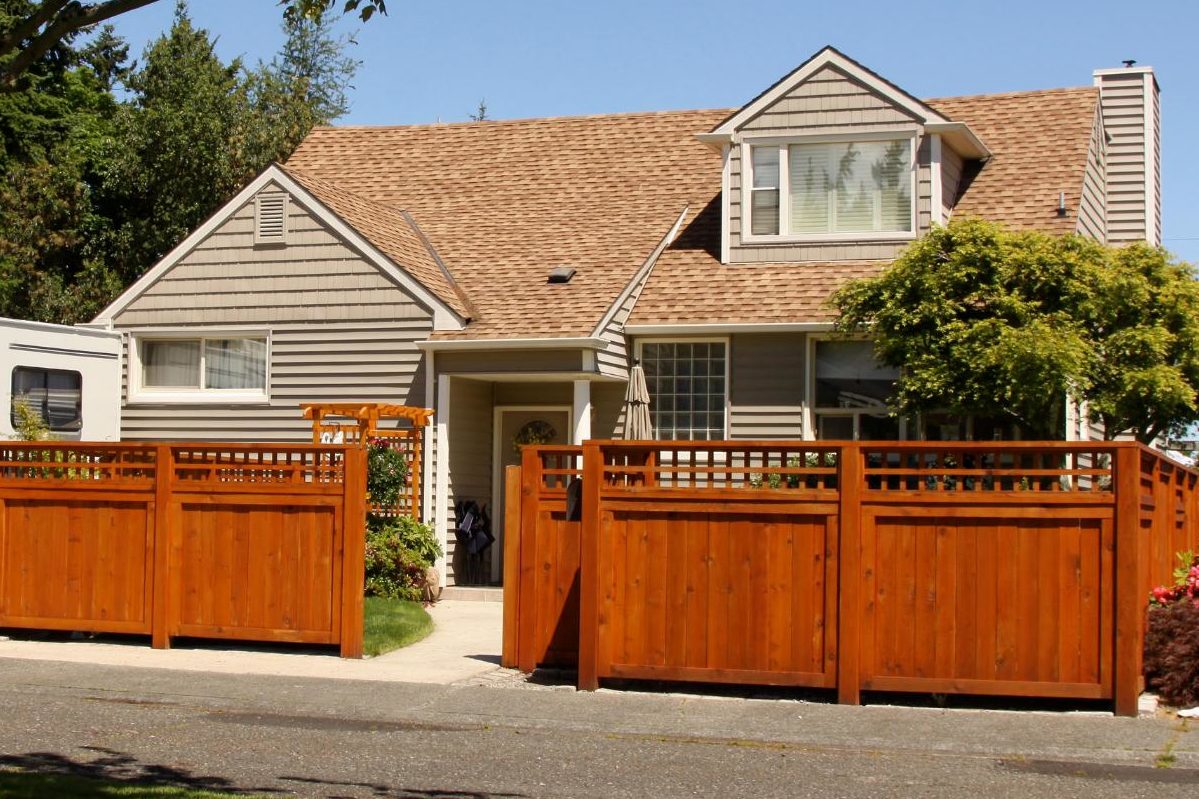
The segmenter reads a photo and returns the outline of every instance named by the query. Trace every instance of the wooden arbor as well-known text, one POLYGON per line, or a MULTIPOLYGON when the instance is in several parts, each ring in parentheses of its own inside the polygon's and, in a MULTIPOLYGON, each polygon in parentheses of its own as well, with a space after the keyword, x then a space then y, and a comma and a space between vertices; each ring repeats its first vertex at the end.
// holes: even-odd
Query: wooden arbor
POLYGON ((313 444, 347 444, 365 447, 373 440, 380 439, 403 453, 409 478, 407 492, 403 494, 394 509, 371 509, 375 512, 403 514, 420 520, 421 466, 424 431, 433 417, 433 409, 378 403, 306 403, 301 405, 305 417, 313 422, 313 444), (380 423, 394 421, 396 426, 380 427, 380 423))

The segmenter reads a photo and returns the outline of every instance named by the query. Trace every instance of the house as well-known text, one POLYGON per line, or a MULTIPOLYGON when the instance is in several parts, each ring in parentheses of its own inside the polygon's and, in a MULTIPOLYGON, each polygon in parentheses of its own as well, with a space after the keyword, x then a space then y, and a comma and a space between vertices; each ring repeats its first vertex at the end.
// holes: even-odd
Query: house
MULTIPOLYGON (((914 431, 887 416, 882 402, 895 375, 872 361, 868 343, 829 340, 828 294, 847 279, 879 273, 910 240, 954 215, 976 215, 1021 228, 1088 235, 1105 241, 1160 240, 1158 88, 1150 67, 1097 70, 1091 87, 921 100, 832 48, 825 48, 740 108, 396 127, 338 127, 313 130, 285 166, 271 166, 98 316, 96 323, 124 333, 127 369, 120 425, 125 439, 304 440, 310 433, 296 406, 302 401, 378 401, 435 408, 435 434, 427 451, 425 505, 448 543, 453 581, 453 502, 470 498, 498 510, 501 467, 513 461, 520 440, 573 442, 618 435, 630 360, 637 357, 648 372, 656 433, 665 438, 850 438, 959 435, 947 424, 914 431)), ((486 568, 499 579, 499 557, 486 568)))
POLYGON ((11 439, 18 437, 19 406, 23 404, 38 415, 54 437, 61 440, 88 441, 117 441, 120 433, 121 335, 110 331, 92 330, 69 326, 0 318, 0 373, 7 378, 3 383, 5 412, 0 418, 0 438, 11 439))

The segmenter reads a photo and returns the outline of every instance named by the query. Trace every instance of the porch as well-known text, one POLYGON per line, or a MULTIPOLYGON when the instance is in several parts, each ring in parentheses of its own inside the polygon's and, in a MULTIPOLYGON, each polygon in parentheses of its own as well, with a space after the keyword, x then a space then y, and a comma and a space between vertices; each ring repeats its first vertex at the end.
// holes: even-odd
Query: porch
POLYGON ((626 382, 590 376, 561 376, 556 374, 443 372, 437 378, 435 428, 428 455, 433 465, 433 478, 427 499, 430 510, 425 516, 437 526, 444 554, 438 568, 456 598, 486 595, 485 589, 502 585, 504 540, 504 468, 520 463, 520 451, 525 444, 579 444, 595 435, 612 437, 620 425, 626 382), (473 514, 474 537, 485 545, 480 552, 472 552, 471 540, 457 533, 467 513, 473 514), (495 539, 485 546, 487 535, 495 539))

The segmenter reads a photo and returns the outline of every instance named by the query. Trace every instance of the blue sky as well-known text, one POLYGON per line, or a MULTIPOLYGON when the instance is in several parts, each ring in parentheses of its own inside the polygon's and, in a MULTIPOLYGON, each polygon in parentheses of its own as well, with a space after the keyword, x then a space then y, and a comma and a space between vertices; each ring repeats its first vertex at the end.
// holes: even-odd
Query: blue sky
MULTIPOLYGON (((1115 66, 1130 58, 1155 67, 1162 88, 1164 237, 1166 246, 1185 259, 1199 263, 1199 160, 1192 152, 1199 128, 1199 4, 1189 0, 1050 2, 1028 0, 888 3, 865 0, 815 3, 802 0, 600 0, 594 3, 565 0, 449 0, 420 2, 389 0, 390 15, 364 24, 346 19, 338 25, 358 39, 351 53, 363 63, 355 82, 351 113, 340 122, 358 124, 399 124, 465 120, 485 97, 491 118, 513 118, 670 109, 738 107, 826 44, 830 43, 920 98, 1091 84, 1092 69, 1115 66)), ((192 19, 216 35, 223 58, 269 59, 282 39, 275 0, 192 0, 192 19)), ((123 16, 116 25, 136 53, 169 26, 174 3, 163 0, 123 16)))

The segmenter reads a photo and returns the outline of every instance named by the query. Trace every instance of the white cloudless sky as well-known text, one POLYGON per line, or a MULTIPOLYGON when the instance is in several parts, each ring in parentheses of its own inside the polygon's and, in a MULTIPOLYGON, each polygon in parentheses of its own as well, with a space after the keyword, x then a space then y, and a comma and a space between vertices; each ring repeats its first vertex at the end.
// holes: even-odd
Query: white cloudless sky
MULTIPOLYGON (((1199 263, 1199 5, 1195 0, 1110 0, 905 2, 777 0, 594 0, 585 3, 568 0, 388 0, 390 14, 365 23, 343 18, 337 26, 358 40, 349 52, 362 63, 351 95, 352 109, 342 124, 401 124, 465 120, 483 98, 493 119, 739 106, 829 43, 919 98, 1088 85, 1094 68, 1117 67, 1124 58, 1155 67, 1162 90, 1163 138, 1163 214, 1165 245, 1185 259, 1199 263)), ((222 57, 242 56, 250 63, 271 58, 281 42, 280 11, 273 0, 193 0, 189 7, 194 22, 215 34, 222 57)), ((174 8, 172 0, 163 0, 118 18, 117 27, 135 55, 169 27, 174 8)))

